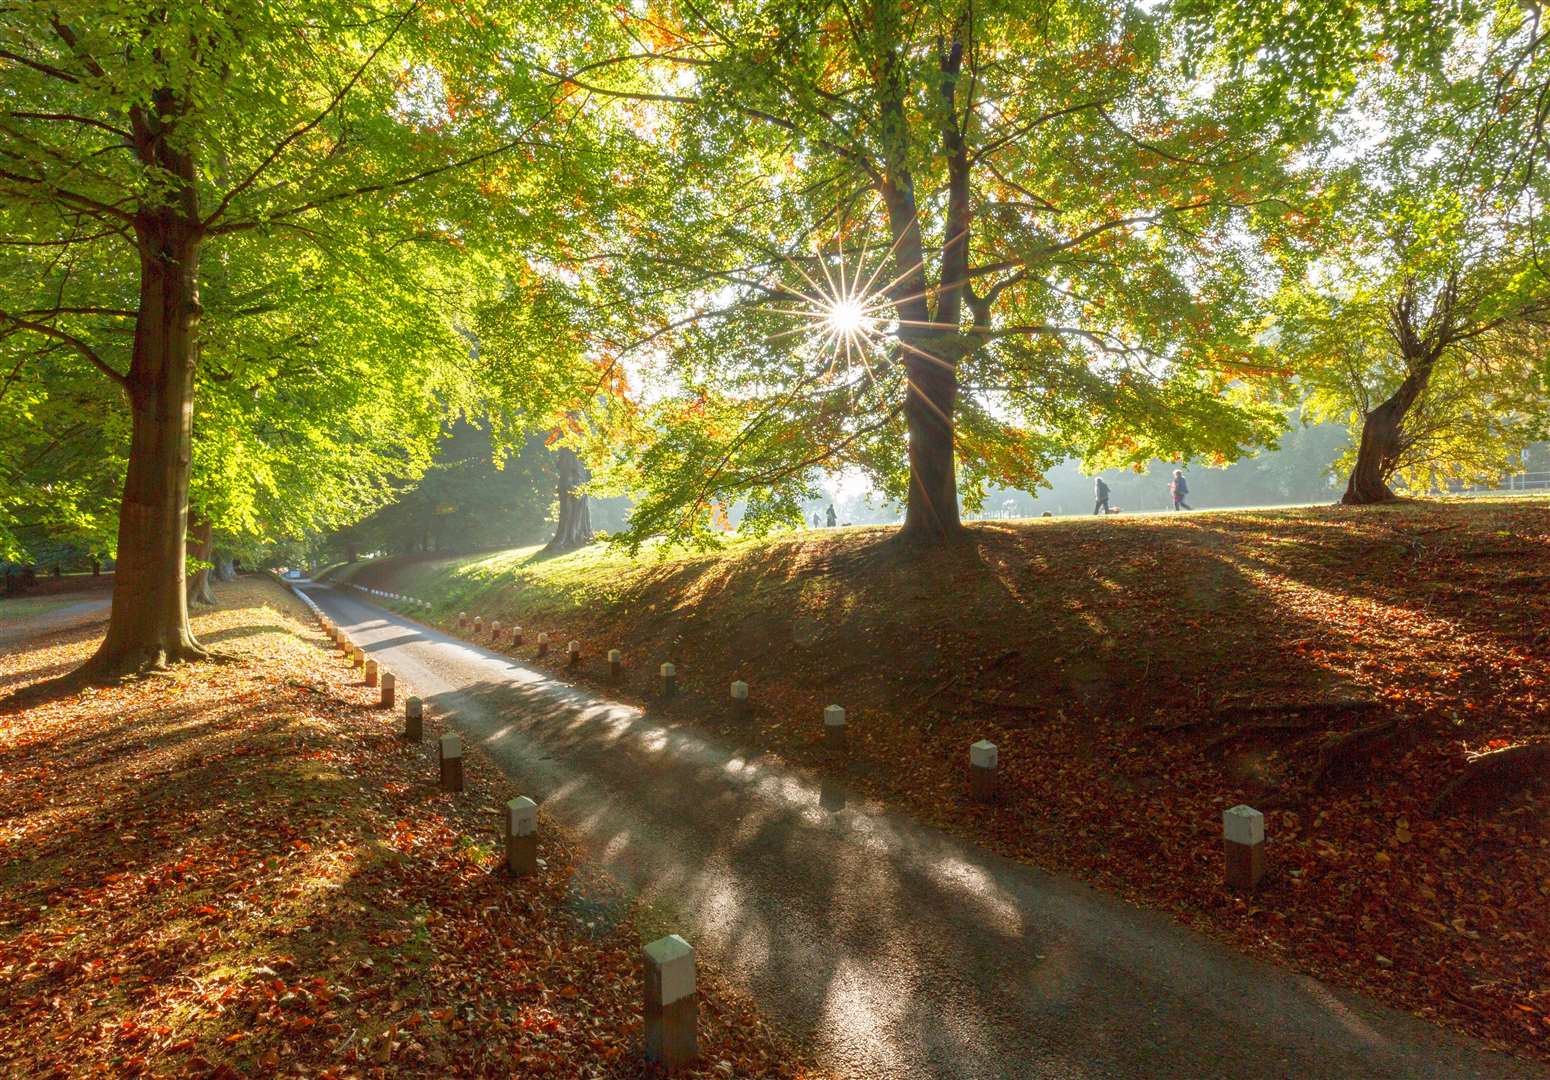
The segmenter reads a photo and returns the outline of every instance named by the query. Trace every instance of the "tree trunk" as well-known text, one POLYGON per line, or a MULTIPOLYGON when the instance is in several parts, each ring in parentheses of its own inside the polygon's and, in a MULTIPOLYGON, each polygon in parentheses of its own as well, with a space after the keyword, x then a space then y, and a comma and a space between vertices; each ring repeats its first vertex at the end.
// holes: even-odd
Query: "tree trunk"
POLYGON ((236 580, 236 571, 233 557, 224 553, 218 553, 215 557, 215 575, 218 581, 229 582, 236 580))
POLYGON ((1393 395, 1368 413, 1364 420, 1357 458, 1341 501, 1347 505, 1368 505, 1391 500, 1395 497, 1387 484, 1399 464, 1405 417, 1427 387, 1436 357, 1420 357, 1410 365, 1410 371, 1393 395))
POLYGON ((558 553, 576 550, 589 544, 593 539, 587 495, 577 489, 589 479, 587 470, 573 450, 563 446, 558 449, 556 458, 559 511, 556 532, 544 551, 548 553, 558 553))
POLYGON ((203 564, 189 579, 189 602, 214 607, 216 602, 210 587, 211 570, 209 565, 213 552, 212 528, 208 520, 192 514, 189 532, 189 553, 203 564))
POLYGON ((141 257, 139 306, 130 368, 125 383, 132 420, 131 443, 120 511, 111 616, 106 637, 89 667, 97 675, 116 676, 207 655, 191 634, 187 611, 185 543, 189 481, 196 331, 200 312, 197 280, 200 237, 197 218, 168 209, 137 218, 136 231, 141 257))
MULTIPOLYGON (((880 91, 885 168, 880 190, 894 244, 896 277, 893 290, 899 320, 900 360, 906 375, 905 414, 910 472, 902 539, 935 543, 957 536, 961 530, 955 471, 954 421, 956 404, 958 348, 943 348, 943 343, 957 338, 967 282, 965 273, 969 248, 968 163, 964 146, 951 118, 942 126, 943 148, 949 163, 949 203, 935 313, 932 309, 917 204, 909 159, 908 114, 904 106, 908 77, 903 57, 891 50, 882 66, 880 91)), ((962 60, 962 46, 956 39, 939 59, 944 78, 939 88, 946 114, 952 118, 955 79, 962 60)), ((898 19, 902 5, 882 5, 879 18, 898 19)))

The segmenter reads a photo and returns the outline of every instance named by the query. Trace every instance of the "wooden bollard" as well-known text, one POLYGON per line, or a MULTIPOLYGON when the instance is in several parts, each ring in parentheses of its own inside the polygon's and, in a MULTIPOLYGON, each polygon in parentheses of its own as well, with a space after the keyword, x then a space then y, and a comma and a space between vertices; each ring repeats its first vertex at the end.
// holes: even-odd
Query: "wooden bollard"
POLYGON ((511 874, 518 876, 534 873, 537 869, 537 840, 536 803, 528 797, 516 797, 506 803, 504 828, 506 848, 507 866, 511 874))
POLYGON ((356 668, 364 669, 366 662, 366 657, 364 651, 360 646, 355 646, 353 654, 353 666, 356 668))
POLYGON ((677 689, 676 666, 669 662, 664 662, 660 667, 659 671, 662 685, 662 695, 669 698, 675 696, 677 689))
POLYGON ((367 660, 364 667, 365 684, 369 687, 377 687, 380 668, 378 661, 374 660, 367 660))
POLYGON ((832 750, 843 751, 846 747, 846 714, 844 708, 837 705, 831 704, 825 708, 823 715, 826 745, 832 750))
POLYGON ((622 676, 622 651, 616 648, 609 650, 608 657, 610 679, 617 680, 622 676))
POLYGON ((643 948, 644 975, 645 1060, 672 1070, 693 1062, 697 1056, 697 1005, 694 952, 692 947, 676 933, 652 942, 643 948))
POLYGON ((468 622, 468 617, 466 612, 460 611, 457 617, 457 626, 460 631, 466 629, 468 622))
POLYGON ((448 732, 442 736, 439 742, 440 776, 440 787, 443 792, 460 792, 464 790, 463 765, 461 743, 456 733, 448 732))
POLYGON ((423 705, 420 697, 412 696, 406 699, 404 737, 410 741, 419 742, 423 737, 423 705))
POLYGON ((749 713, 749 687, 745 681, 737 680, 730 683, 730 701, 733 714, 739 718, 745 718, 749 713))
POLYGON ((383 671, 380 677, 380 703, 382 707, 391 709, 395 703, 396 679, 393 673, 389 671, 383 671))
POLYGON ((997 796, 998 750, 996 745, 986 740, 979 740, 970 746, 970 789, 972 798, 976 801, 984 803, 994 802, 997 796))
POLYGON ((483 621, 481 616, 475 615, 472 621, 472 632, 476 637, 483 633, 483 621))
POLYGON ((1225 877, 1227 886, 1232 889, 1245 891, 1254 889, 1264 875, 1264 814, 1246 805, 1241 804, 1223 811, 1223 840, 1225 859, 1225 877))
POLYGON ((518 625, 513 625, 511 633, 511 643, 513 647, 521 645, 524 641, 522 628, 518 625))
POLYGON ((490 624, 490 635, 492 643, 498 645, 502 628, 502 623, 498 620, 492 620, 490 624))
POLYGON ((549 643, 548 633, 544 632, 540 632, 537 636, 536 640, 537 652, 537 656, 543 656, 547 654, 549 643))
POLYGON ((567 645, 567 661, 568 665, 573 667, 578 665, 581 659, 581 647, 579 641, 575 640, 570 640, 567 645))
POLYGON ((353 644, 347 635, 342 633, 337 640, 338 647, 342 655, 348 657, 353 655, 353 644))

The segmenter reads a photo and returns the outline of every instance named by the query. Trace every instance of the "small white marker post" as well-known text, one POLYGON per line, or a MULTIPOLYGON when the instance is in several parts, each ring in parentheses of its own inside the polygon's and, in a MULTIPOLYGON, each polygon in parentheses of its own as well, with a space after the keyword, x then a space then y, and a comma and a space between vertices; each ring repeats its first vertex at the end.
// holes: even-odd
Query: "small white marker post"
POLYGON ((490 624, 490 635, 492 643, 498 646, 502 627, 500 620, 492 620, 490 624))
POLYGON ((610 678, 616 681, 622 676, 622 651, 616 648, 609 650, 608 656, 609 670, 610 678))
POLYGON ((472 624, 472 633, 477 637, 483 632, 483 623, 482 616, 475 615, 473 619, 472 624))
POLYGON ((337 640, 337 644, 341 653, 345 656, 348 657, 353 655, 353 644, 346 634, 341 633, 337 640))
POLYGON ((1225 876, 1227 887, 1236 890, 1247 891, 1255 888, 1264 875, 1264 814, 1246 805, 1241 804, 1223 811, 1223 840, 1225 859, 1225 876))
POLYGON ((581 659, 581 647, 579 641, 575 640, 570 640, 567 645, 567 657, 568 666, 574 667, 578 665, 581 659))
POLYGON ((683 938, 675 934, 651 942, 643 948, 644 976, 645 1060, 672 1070, 693 1062, 697 1056, 697 1005, 694 950, 683 938))
POLYGON ((467 613, 463 611, 459 611, 457 618, 457 626, 460 631, 466 628, 468 620, 467 613))
POLYGON ((520 625, 513 625, 511 632, 511 643, 512 647, 520 646, 523 642, 523 632, 520 625))
POLYGON ((543 656, 547 654, 549 643, 549 638, 547 632, 539 632, 536 638, 537 656, 543 656))
POLYGON ((971 744, 969 755, 970 761, 970 788, 972 797, 976 802, 987 803, 995 802, 997 795, 998 749, 996 745, 986 740, 981 740, 971 744))
POLYGON ((667 698, 673 697, 677 691, 676 665, 665 661, 660 667, 659 671, 662 685, 662 695, 667 698))
POLYGON ((423 737, 423 705, 420 697, 412 696, 406 699, 404 737, 408 740, 419 743, 423 737))
POLYGON ((823 715, 826 745, 832 750, 841 751, 846 750, 846 714, 844 708, 837 705, 831 704, 825 708, 823 715))
POLYGON ((730 699, 731 707, 734 717, 745 718, 749 715, 749 687, 745 681, 737 680, 730 683, 730 699))
POLYGON ((440 776, 440 787, 443 792, 460 792, 464 790, 463 764, 461 743, 456 733, 448 732, 442 736, 439 742, 440 776))
POLYGON ((506 805, 504 825, 508 871, 516 877, 537 872, 537 805, 532 799, 524 796, 511 799, 506 805))
POLYGON ((365 653, 361 647, 355 646, 353 656, 353 666, 356 668, 364 669, 366 662, 365 653))
POLYGON ((393 673, 389 671, 383 671, 380 677, 380 703, 382 707, 391 709, 395 703, 396 679, 393 673))
POLYGON ((365 672, 364 670, 365 684, 369 687, 374 687, 378 685, 378 679, 380 666, 377 660, 367 660, 365 664, 365 672))

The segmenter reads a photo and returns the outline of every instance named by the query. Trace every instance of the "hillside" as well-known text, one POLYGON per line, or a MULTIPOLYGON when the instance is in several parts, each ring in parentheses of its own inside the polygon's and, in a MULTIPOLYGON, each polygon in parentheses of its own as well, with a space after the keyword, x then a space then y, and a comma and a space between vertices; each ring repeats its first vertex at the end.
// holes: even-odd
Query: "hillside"
POLYGON ((433 619, 449 626, 460 609, 528 629, 523 659, 560 669, 564 657, 533 658, 532 633, 581 641, 589 658, 571 678, 606 684, 605 650, 624 650, 627 677, 610 691, 671 723, 695 723, 981 839, 1006 854, 1074 873, 1263 952, 1502 1042, 1545 1050, 1550 1018, 1545 959, 1524 946, 1549 935, 1550 801, 1542 788, 1483 785, 1434 808, 1433 801, 1476 752, 1550 741, 1545 662, 1550 651, 1550 507, 1542 499, 1407 504, 1355 512, 1339 508, 976 524, 961 547, 922 554, 898 550, 884 529, 829 530, 734 545, 719 554, 633 559, 600 548, 542 561, 529 549, 453 559, 396 559, 346 569, 347 579, 431 600, 433 619), (1238 801, 1265 809, 1274 870, 1254 903, 1224 895, 1220 884, 1219 813, 1238 801), (983 737, 999 744, 1005 799, 992 809, 968 801, 964 767, 968 743, 983 737), (848 708, 852 750, 842 765, 822 751, 821 708, 831 701, 848 708), (731 717, 725 689, 734 677, 751 683, 752 720, 731 717), (662 660, 676 663, 686 692, 664 703, 654 673, 662 660))

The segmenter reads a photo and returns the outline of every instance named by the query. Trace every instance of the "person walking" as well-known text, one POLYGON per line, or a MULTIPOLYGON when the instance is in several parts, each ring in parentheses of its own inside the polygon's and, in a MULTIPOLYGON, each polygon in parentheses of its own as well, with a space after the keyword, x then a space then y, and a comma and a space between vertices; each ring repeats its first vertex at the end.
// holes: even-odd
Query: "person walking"
POLYGON ((828 505, 826 513, 826 521, 827 527, 832 528, 837 526, 837 516, 832 503, 828 505))
POLYGON ((1174 511, 1193 509, 1185 502, 1185 496, 1190 492, 1182 470, 1176 469, 1173 473, 1170 487, 1173 503, 1174 511))
POLYGON ((1110 489, 1102 477, 1098 475, 1095 479, 1094 489, 1095 503, 1094 516, 1100 513, 1107 514, 1111 513, 1109 502, 1110 489))

